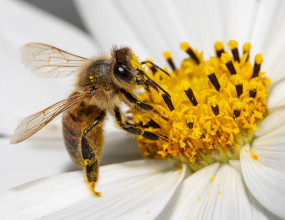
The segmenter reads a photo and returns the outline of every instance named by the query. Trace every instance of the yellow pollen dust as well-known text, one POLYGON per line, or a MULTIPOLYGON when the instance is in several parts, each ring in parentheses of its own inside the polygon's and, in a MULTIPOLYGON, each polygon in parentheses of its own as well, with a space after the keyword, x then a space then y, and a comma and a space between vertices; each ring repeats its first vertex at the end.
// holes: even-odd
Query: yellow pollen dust
MULTIPOLYGON (((239 159, 239 153, 242 146, 252 141, 252 135, 258 124, 267 114, 267 106, 268 86, 271 82, 262 72, 253 74, 254 67, 249 58, 251 44, 247 43, 243 46, 247 53, 238 54, 239 59, 234 59, 233 51, 225 51, 223 42, 217 42, 214 49, 222 51, 221 56, 211 57, 207 60, 203 58, 203 53, 190 47, 194 53, 185 58, 175 72, 170 73, 171 78, 161 71, 154 73, 150 71, 146 72, 154 81, 170 94, 173 108, 162 98, 162 94, 151 88, 138 94, 139 100, 153 106, 159 114, 155 114, 151 111, 132 110, 134 123, 142 129, 168 138, 168 141, 160 140, 155 142, 138 135, 137 142, 143 155, 150 158, 163 159, 173 158, 188 165, 193 172, 216 162, 227 162, 232 159, 239 159)), ((230 49, 235 48, 239 44, 235 41, 230 41, 228 45, 230 49)), ((180 46, 183 51, 190 48, 189 44, 184 42, 180 46)), ((263 60, 261 55, 257 55, 255 62, 261 64, 263 60)), ((167 52, 163 55, 167 59, 171 57, 171 52, 167 52)))

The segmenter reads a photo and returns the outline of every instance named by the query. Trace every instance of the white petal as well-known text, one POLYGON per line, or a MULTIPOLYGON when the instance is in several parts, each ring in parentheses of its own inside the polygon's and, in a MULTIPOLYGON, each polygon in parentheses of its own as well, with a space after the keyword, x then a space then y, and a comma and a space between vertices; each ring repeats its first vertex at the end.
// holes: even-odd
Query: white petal
POLYGON ((256 154, 260 159, 258 160, 260 164, 262 164, 278 170, 282 172, 285 170, 285 125, 283 124, 282 126, 278 127, 274 130, 254 140, 252 147, 256 154))
POLYGON ((0 89, 2 105, 0 109, 0 134, 11 135, 16 126, 23 117, 27 116, 48 106, 62 99, 67 97, 72 88, 73 80, 69 78, 61 79, 50 79, 36 78, 28 69, 24 68, 19 57, 19 48, 24 44, 33 41, 51 44, 60 48, 79 55, 88 57, 95 54, 95 45, 86 34, 72 26, 42 11, 30 6, 23 2, 13 1, 1 1, 0 6, 0 27, 1 31, 0 40, 0 55, 1 73, 0 89))
POLYGON ((34 141, 28 141, 15 146, 16 145, 9 145, 9 139, 0 138, 0 146, 1 150, 0 159, 1 163, 0 170, 1 181, 0 182, 0 192, 6 191, 11 188, 25 183, 34 180, 52 175, 56 175, 60 173, 78 169, 72 162, 69 157, 62 142, 63 141, 48 141, 50 142, 42 141, 38 142, 34 141))
POLYGON ((284 79, 275 83, 270 90, 268 100, 268 106, 269 110, 274 111, 274 110, 279 108, 285 105, 285 81, 284 79))
MULTIPOLYGON (((17 145, 10 145, 8 139, 1 138, 0 141, 1 154, 0 155, 0 160, 3 166, 0 166, 0 176, 6 177, 0 181, 0 192, 25 183, 41 178, 69 171, 80 169, 70 159, 64 145, 63 140, 51 140, 47 138, 31 139, 17 145)), ((100 165, 122 162, 139 159, 142 158, 140 151, 133 137, 125 134, 125 132, 118 132, 106 131, 105 140, 103 147, 103 153, 100 165)))
POLYGON ((7 44, 11 45, 13 49, 18 50, 23 44, 31 42, 38 42, 50 44, 59 47, 72 53, 87 57, 95 55, 96 44, 88 35, 74 26, 62 20, 39 9, 22 1, 9 1, 5 0, 0 2, 0 17, 1 37, 5 40, 7 44))
POLYGON ((270 113, 269 114, 269 115, 258 124, 258 128, 255 132, 254 130, 254 135, 257 137, 263 136, 264 135, 271 131, 273 131, 280 126, 283 126, 281 125, 285 124, 285 109, 284 107, 282 108, 277 110, 270 113))
POLYGON ((238 41, 240 45, 239 46, 241 47, 243 43, 244 43, 250 40, 250 35, 254 19, 255 19, 255 13, 257 5, 257 1, 251 0, 250 1, 246 0, 238 1, 233 0, 227 1, 229 0, 225 0, 223 1, 217 1, 220 5, 221 9, 221 13, 223 16, 224 27, 223 28, 226 33, 226 41, 231 40, 229 39, 234 39, 238 41))
POLYGON ((104 52, 109 52, 112 46, 112 45, 125 46, 130 46, 140 57, 144 57, 151 56, 147 48, 142 39, 139 38, 133 27, 131 22, 125 15, 116 1, 108 0, 101 1, 85 0, 77 0, 78 9, 90 32, 94 37, 104 52))
POLYGON ((285 49, 284 35, 285 31, 284 17, 285 5, 285 1, 273 0, 263 0, 259 1, 255 23, 253 27, 251 40, 252 46, 252 54, 262 53, 264 57, 264 62, 262 65, 262 71, 266 71, 268 76, 275 82, 282 78, 284 78, 285 74, 284 67, 284 59, 283 53, 285 49))
POLYGON ((99 198, 92 196, 83 180, 81 172, 66 173, 61 175, 37 181, 11 190, 5 193, 0 196, 0 211, 2 219, 32 219, 42 217, 46 219, 112 219, 116 218, 129 219, 133 219, 138 217, 141 219, 154 219, 160 212, 167 203, 177 187, 183 179, 186 171, 185 166, 182 171, 175 169, 172 163, 164 161, 145 160, 105 166, 100 169, 100 178, 96 188, 97 190, 102 192, 103 196, 99 198), (169 171, 173 167, 173 171, 169 171))
MULTIPOLYGON (((244 178, 246 184, 250 191, 257 200, 263 206, 268 210, 280 217, 284 219, 285 217, 285 209, 284 211, 285 203, 285 190, 284 186, 285 182, 285 171, 283 165, 283 170, 277 169, 273 166, 271 168, 270 160, 275 159, 272 155, 269 148, 267 154, 259 154, 262 152, 262 148, 260 152, 258 146, 256 146, 252 149, 256 151, 250 151, 249 147, 247 146, 241 150, 241 163, 242 171, 244 178), (259 157, 257 159, 252 155, 256 155, 259 157), (265 161, 265 163, 262 162, 265 161)), ((274 165, 277 162, 271 161, 274 165)))
POLYGON ((251 195, 246 189, 244 182, 240 173, 239 162, 232 162, 236 168, 232 166, 224 164, 224 165, 215 164, 205 168, 193 174, 184 181, 171 202, 160 217, 160 219, 215 219, 219 220, 236 219, 268 219, 272 216, 266 212, 251 195))

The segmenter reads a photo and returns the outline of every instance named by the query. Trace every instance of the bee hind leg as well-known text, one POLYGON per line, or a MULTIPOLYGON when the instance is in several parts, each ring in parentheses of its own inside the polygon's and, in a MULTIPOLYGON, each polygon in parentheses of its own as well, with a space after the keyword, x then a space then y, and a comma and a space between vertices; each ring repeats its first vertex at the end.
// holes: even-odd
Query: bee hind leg
POLYGON ((85 177, 86 182, 92 193, 93 194, 99 197, 101 197, 102 196, 100 192, 96 192, 95 189, 95 184, 97 183, 99 174, 99 163, 97 158, 96 157, 96 156, 90 147, 88 141, 85 137, 82 137, 81 142, 82 151, 82 155, 84 160, 84 165, 83 170, 85 174, 84 179, 85 177))
POLYGON ((92 123, 85 129, 81 138, 81 147, 82 155, 84 162, 83 170, 85 174, 85 178, 86 182, 92 193, 93 194, 99 197, 101 197, 102 196, 100 192, 96 192, 95 190, 95 186, 98 180, 99 174, 99 161, 98 157, 92 149, 89 144, 88 139, 86 136, 88 133, 90 131, 101 122, 104 118, 106 113, 103 110, 100 115, 96 118, 94 122, 92 123))

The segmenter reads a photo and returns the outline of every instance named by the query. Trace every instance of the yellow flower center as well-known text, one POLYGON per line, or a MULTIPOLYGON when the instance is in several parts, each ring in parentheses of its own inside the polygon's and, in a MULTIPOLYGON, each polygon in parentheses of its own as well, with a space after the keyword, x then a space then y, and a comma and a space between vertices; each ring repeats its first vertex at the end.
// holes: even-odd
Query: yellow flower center
POLYGON ((139 136, 137 141, 143 155, 149 157, 161 159, 175 158, 188 164, 190 168, 194 171, 218 161, 227 162, 231 159, 239 159, 240 148, 246 143, 251 143, 252 135, 258 124, 267 114, 267 105, 266 100, 268 93, 267 87, 271 82, 260 70, 263 59, 261 54, 256 54, 254 66, 249 62, 250 44, 246 43, 243 47, 243 53, 240 57, 236 41, 231 40, 228 44, 230 52, 225 50, 222 42, 215 42, 216 56, 204 61, 202 52, 192 49, 188 43, 181 43, 181 49, 187 53, 190 57, 183 60, 178 69, 174 63, 169 52, 165 52, 164 55, 172 69, 171 77, 154 68, 147 74, 171 95, 171 100, 165 100, 154 89, 150 88, 139 94, 139 99, 153 106, 164 118, 150 112, 134 110, 133 115, 134 123, 149 131, 168 137, 169 141, 152 141, 139 136))

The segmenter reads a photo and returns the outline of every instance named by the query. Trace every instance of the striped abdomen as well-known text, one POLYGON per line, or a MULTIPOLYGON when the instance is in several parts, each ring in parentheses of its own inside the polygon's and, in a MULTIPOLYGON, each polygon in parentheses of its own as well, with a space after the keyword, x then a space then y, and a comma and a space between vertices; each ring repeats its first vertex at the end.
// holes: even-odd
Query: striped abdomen
MULTIPOLYGON (((87 146, 87 150, 91 150, 94 154, 98 162, 101 156, 103 141, 102 127, 102 123, 100 123, 95 127, 90 130, 83 138, 83 132, 87 128, 96 120, 102 111, 95 106, 91 105, 88 105, 83 102, 80 103, 78 103, 63 113, 63 121, 62 119, 63 127, 63 132, 64 140, 66 148, 74 162, 82 168, 84 164, 84 160, 82 155, 82 143, 87 142, 89 146, 87 146), (84 139, 82 142, 82 138, 84 139)), ((85 147, 83 150, 86 150, 86 145, 85 147)))

